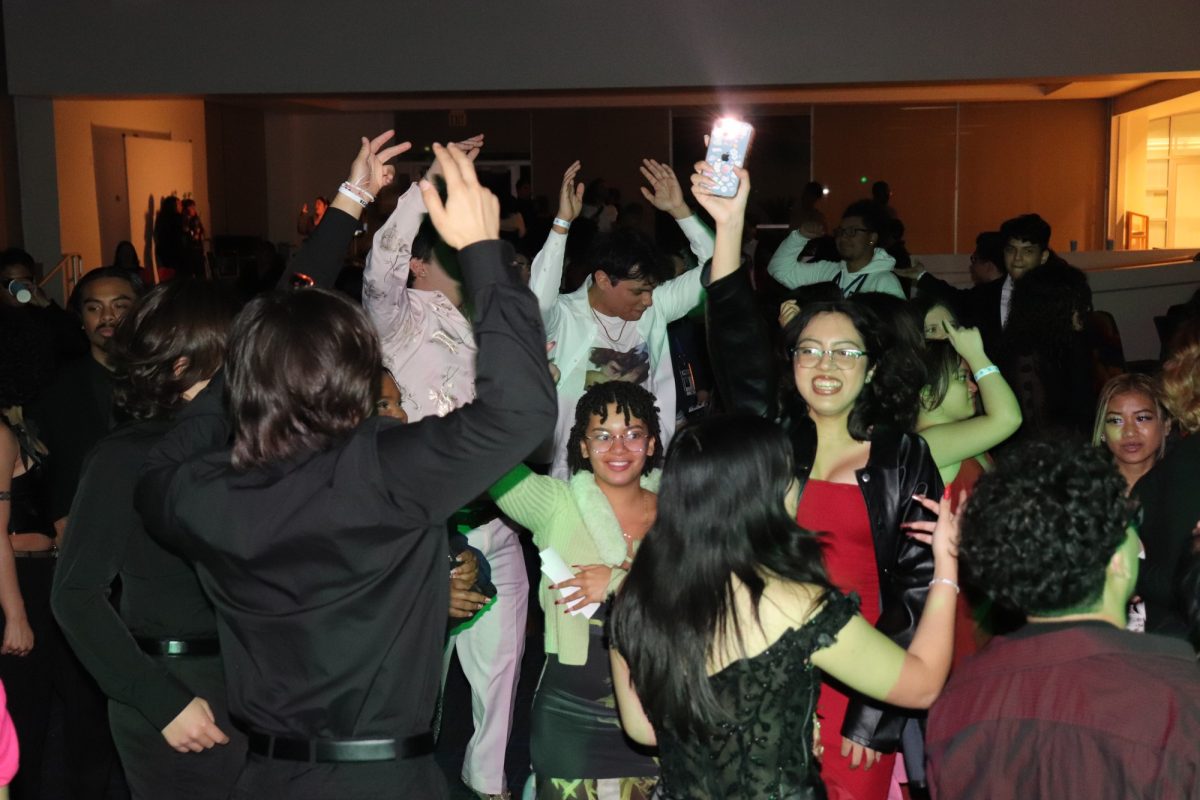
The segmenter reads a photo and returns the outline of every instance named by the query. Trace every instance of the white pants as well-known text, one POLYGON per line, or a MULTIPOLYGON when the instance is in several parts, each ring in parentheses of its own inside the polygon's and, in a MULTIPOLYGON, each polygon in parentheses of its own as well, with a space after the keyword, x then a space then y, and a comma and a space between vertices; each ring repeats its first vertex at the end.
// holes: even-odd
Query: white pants
POLYGON ((499 794, 507 786, 504 768, 506 751, 511 729, 525 638, 529 585, 521 546, 516 533, 501 520, 495 520, 469 532, 467 536, 470 545, 481 551, 490 565, 492 581, 497 589, 496 599, 467 627, 451 637, 445 649, 442 678, 443 690, 451 656, 456 647, 461 666, 471 688, 474 734, 467 745, 462 772, 463 779, 472 789, 489 794, 499 794))

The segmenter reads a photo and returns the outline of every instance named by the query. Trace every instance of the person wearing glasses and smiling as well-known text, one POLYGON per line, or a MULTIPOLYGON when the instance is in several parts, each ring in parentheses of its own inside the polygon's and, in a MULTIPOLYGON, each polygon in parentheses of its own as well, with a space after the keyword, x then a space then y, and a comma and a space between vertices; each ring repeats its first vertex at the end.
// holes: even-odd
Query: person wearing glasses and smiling
POLYGON ((649 797, 659 770, 653 759, 632 747, 622 733, 614 699, 607 651, 603 644, 604 607, 592 616, 569 613, 604 599, 621 585, 641 540, 657 516, 658 466, 662 463, 658 410, 654 396, 638 385, 621 380, 592 385, 579 400, 567 446, 570 481, 535 474, 519 465, 490 490, 504 514, 530 530, 538 550, 552 549, 578 571, 574 579, 553 584, 543 576, 539 593, 545 617, 546 663, 533 704, 530 747, 538 800, 609 796, 640 800, 649 797), (567 597, 559 597, 559 589, 576 589, 567 597))
POLYGON ((841 260, 802 263, 797 260, 811 238, 822 234, 805 226, 794 231, 782 242, 769 263, 768 272, 777 281, 789 289, 822 282, 835 282, 847 297, 859 292, 882 292, 905 299, 906 295, 893 271, 896 261, 880 245, 881 236, 887 224, 886 212, 872 200, 860 200, 850 205, 843 214, 840 225, 832 231, 841 260))
MULTIPOLYGON (((791 438, 800 493, 797 520, 802 528, 823 532, 825 565, 831 582, 840 590, 860 596, 862 615, 901 647, 910 645, 933 577, 933 550, 903 532, 913 523, 925 520, 928 513, 914 496, 939 497, 944 487, 925 440, 913 433, 925 371, 917 352, 894 335, 866 305, 851 299, 806 304, 787 327, 795 392, 780 403, 767 323, 760 313, 739 249, 750 174, 738 169, 741 185, 734 199, 713 196, 708 164, 700 162, 692 179, 694 196, 716 221, 716 251, 707 275, 709 348, 719 393, 729 410, 749 412, 780 421, 791 438)), ((822 721, 820 739, 825 751, 821 774, 831 797, 879 800, 887 796, 895 756, 911 717, 828 682, 822 688, 817 713, 822 721)), ((919 733, 914 725, 905 740, 911 774, 920 761, 919 733)))

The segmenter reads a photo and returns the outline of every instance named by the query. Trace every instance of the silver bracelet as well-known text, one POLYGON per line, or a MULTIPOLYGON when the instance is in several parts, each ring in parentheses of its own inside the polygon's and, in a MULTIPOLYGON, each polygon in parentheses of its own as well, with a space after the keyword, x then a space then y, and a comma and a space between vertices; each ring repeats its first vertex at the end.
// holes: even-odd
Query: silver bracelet
POLYGON ((952 587, 955 590, 956 594, 960 594, 960 586, 954 581, 947 578, 935 578, 930 581, 929 586, 932 587, 936 584, 942 583, 952 587))

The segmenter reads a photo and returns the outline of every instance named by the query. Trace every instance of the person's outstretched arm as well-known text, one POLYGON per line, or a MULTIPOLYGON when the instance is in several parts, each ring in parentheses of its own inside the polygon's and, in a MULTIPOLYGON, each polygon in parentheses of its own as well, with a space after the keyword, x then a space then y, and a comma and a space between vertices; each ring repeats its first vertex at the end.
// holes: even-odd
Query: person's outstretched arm
POLYGON ((813 653, 812 660, 815 665, 858 692, 893 705, 912 708, 928 708, 938 696, 949 672, 953 651, 953 634, 958 582, 957 556, 960 504, 958 512, 951 512, 950 497, 944 496, 938 504, 924 498, 922 505, 938 513, 937 523, 914 523, 912 528, 929 532, 911 534, 932 544, 935 561, 934 574, 915 634, 906 651, 857 614, 840 633, 832 644, 813 653))
POLYGON ((276 288, 289 288, 293 274, 302 274, 312 279, 314 286, 331 289, 343 264, 345 255, 365 208, 383 188, 394 180, 395 168, 385 165, 387 161, 411 148, 409 141, 384 148, 384 144, 394 136, 394 131, 388 130, 371 140, 362 137, 360 149, 351 165, 346 183, 355 188, 349 191, 361 199, 355 200, 339 191, 329 205, 320 225, 316 227, 277 282, 276 288))
POLYGON ((545 244, 531 263, 529 287, 535 295, 547 330, 554 330, 557 326, 559 311, 557 306, 562 280, 565 257, 565 250, 569 227, 581 213, 584 185, 575 180, 582 166, 577 159, 565 170, 560 188, 559 203, 555 219, 545 244))
POLYGON ((652 159, 643 159, 640 171, 650 188, 640 187, 643 197, 657 210, 670 214, 687 238, 691 249, 699 264, 703 264, 712 257, 714 244, 713 234, 686 203, 682 189, 674 170, 668 165, 652 159))
POLYGON ((512 248, 498 240, 499 204, 495 197, 478 183, 470 158, 455 147, 433 146, 445 173, 448 195, 444 206, 432 184, 422 180, 421 187, 430 216, 446 244, 458 249, 465 287, 475 310, 474 328, 478 347, 475 401, 441 418, 429 417, 411 425, 389 428, 379 433, 379 456, 388 490, 400 511, 418 525, 446 519, 455 509, 477 496, 530 453, 551 433, 557 416, 557 402, 545 356, 545 336, 535 298, 509 267, 512 248))
POLYGON ((962 421, 937 425, 923 430, 920 434, 926 441, 936 464, 940 468, 982 455, 1008 438, 1021 426, 1022 418, 1019 402, 1005 379, 987 356, 978 328, 957 328, 945 323, 945 328, 955 349, 966 362, 972 375, 986 372, 977 381, 983 408, 982 414, 962 421))
MULTIPOLYGON (((362 304, 385 346, 388 340, 399 335, 410 309, 409 280, 413 244, 426 213, 424 201, 418 184, 414 183, 398 200, 395 209, 384 225, 374 234, 371 248, 366 257, 362 295, 362 304)), ((480 151, 484 136, 479 135, 457 144, 473 161, 480 151)), ((440 172, 436 160, 425 176, 431 183, 440 172)))
POLYGON ((707 294, 706 313, 706 329, 711 368, 720 406, 724 411, 751 413, 773 420, 778 415, 775 366, 770 344, 770 335, 766 321, 759 312, 748 269, 742 268, 741 244, 745 207, 750 187, 750 175, 745 169, 735 169, 740 182, 738 194, 731 199, 714 195, 710 165, 703 161, 695 163, 695 171, 691 178, 693 195, 714 219, 717 234, 712 262, 703 268, 707 294))

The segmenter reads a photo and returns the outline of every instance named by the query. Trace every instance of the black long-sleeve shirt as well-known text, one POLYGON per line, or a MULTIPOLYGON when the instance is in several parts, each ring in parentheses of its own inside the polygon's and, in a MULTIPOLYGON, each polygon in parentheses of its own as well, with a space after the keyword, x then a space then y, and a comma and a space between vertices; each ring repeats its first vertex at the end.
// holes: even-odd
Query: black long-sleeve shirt
POLYGON ((221 439, 223 422, 217 414, 206 416, 199 397, 181 414, 182 425, 157 447, 136 495, 150 531, 196 563, 202 584, 215 603, 232 713, 257 730, 279 735, 330 738, 413 735, 427 729, 437 693, 447 600, 445 519, 525 457, 552 431, 556 415, 554 391, 545 362, 543 330, 535 298, 508 270, 507 246, 489 241, 462 250, 458 255, 476 312, 475 331, 479 346, 476 401, 451 414, 406 425, 373 416, 332 449, 266 468, 234 471, 226 447, 178 464, 181 454, 221 439))
MULTIPOLYGON (((69 526, 56 572, 52 601, 54 613, 76 654, 109 698, 134 707, 159 730, 173 720, 195 694, 165 669, 163 662, 146 655, 133 640, 135 636, 182 639, 216 637, 216 616, 190 563, 149 537, 134 506, 134 492, 140 472, 150 452, 172 426, 168 421, 143 421, 121 427, 86 453, 107 425, 112 383, 109 372, 88 356, 68 375, 85 375, 97 402, 72 415, 55 406, 59 416, 82 428, 63 438, 66 462, 57 487, 58 517, 70 510, 69 526), (106 599, 117 574, 123 579, 120 614, 106 599)), ((329 219, 295 256, 291 269, 311 276, 318 285, 330 286, 340 267, 358 221, 338 209, 330 209, 329 219)), ((183 461, 200 444, 204 450, 224 445, 230 430, 221 403, 221 379, 180 422, 175 442, 187 442, 187 448, 173 452, 173 461, 183 461)), ((290 272, 278 282, 286 287, 290 272)))
POLYGON ((147 536, 133 504, 139 472, 150 450, 170 425, 166 422, 149 421, 123 427, 99 443, 86 460, 69 518, 69 526, 55 575, 52 602, 54 612, 75 653, 108 697, 137 709, 158 730, 168 725, 196 694, 169 673, 161 660, 151 658, 138 647, 133 636, 174 639, 216 637, 215 615, 190 564, 147 536), (119 573, 122 579, 120 615, 107 600, 110 585, 119 573))

